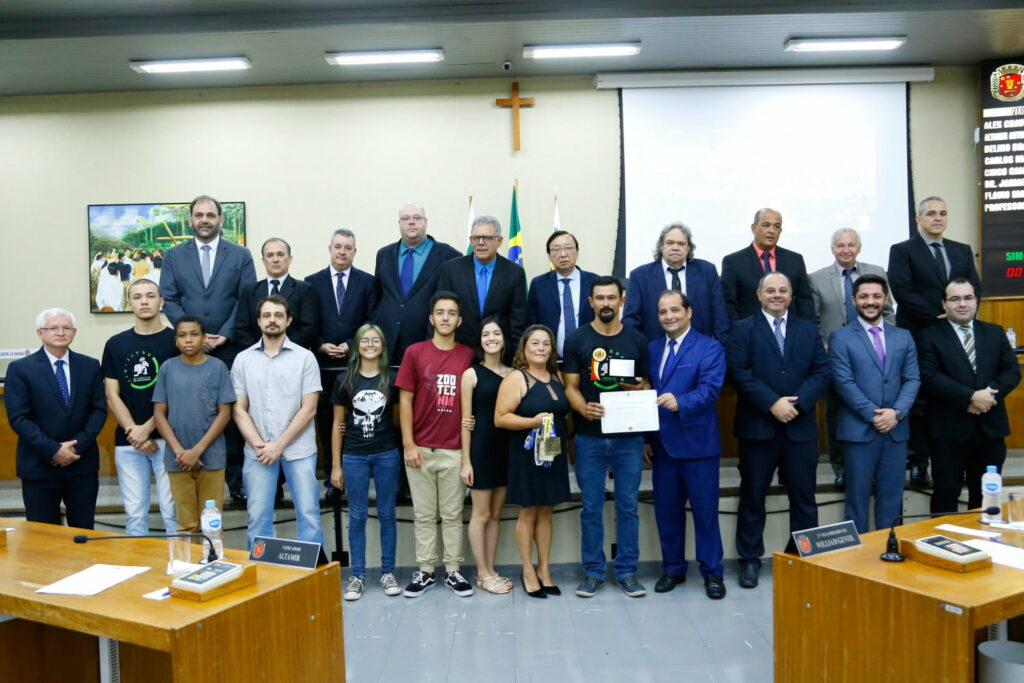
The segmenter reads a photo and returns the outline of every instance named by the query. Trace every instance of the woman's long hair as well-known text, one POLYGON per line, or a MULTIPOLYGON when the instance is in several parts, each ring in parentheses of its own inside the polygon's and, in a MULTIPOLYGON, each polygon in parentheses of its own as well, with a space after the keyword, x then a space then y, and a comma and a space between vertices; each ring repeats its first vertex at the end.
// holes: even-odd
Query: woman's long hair
POLYGON ((555 335, 547 326, 536 324, 528 327, 521 336, 518 343, 512 366, 517 369, 524 369, 528 368, 528 363, 525 357, 525 350, 528 339, 534 332, 543 331, 549 338, 551 345, 551 351, 548 359, 546 363, 546 368, 552 377, 557 377, 559 372, 557 361, 557 352, 555 335))
POLYGON ((356 348, 355 353, 350 353, 344 385, 348 388, 349 392, 354 392, 355 379, 360 370, 361 358, 359 351, 360 340, 368 332, 373 331, 381 338, 381 354, 378 359, 379 380, 378 389, 384 396, 389 396, 390 379, 391 372, 388 362, 388 354, 386 338, 381 329, 372 323, 366 323, 359 328, 353 338, 356 348))

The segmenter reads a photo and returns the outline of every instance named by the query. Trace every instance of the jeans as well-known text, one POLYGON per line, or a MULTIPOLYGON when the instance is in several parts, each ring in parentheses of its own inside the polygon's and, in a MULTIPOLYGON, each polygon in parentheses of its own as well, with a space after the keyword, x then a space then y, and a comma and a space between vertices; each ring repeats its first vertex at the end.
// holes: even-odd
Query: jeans
POLYGON ((636 575, 639 553, 638 491, 641 479, 643 438, 638 436, 610 438, 576 435, 575 440, 575 471, 582 498, 581 527, 581 556, 586 575, 604 578, 606 571, 606 558, 603 547, 603 511, 605 499, 605 482, 609 466, 613 474, 617 552, 614 563, 616 579, 636 575))
POLYGON ((273 537, 274 533, 273 523, 276 488, 279 472, 283 469, 288 486, 291 493, 297 520, 298 540, 325 544, 320 518, 319 496, 320 488, 316 476, 316 453, 292 461, 281 458, 269 465, 264 465, 254 458, 245 456, 243 467, 243 478, 247 496, 248 527, 247 532, 247 547, 251 548, 257 536, 273 537))
POLYGON ((397 535, 396 516, 396 496, 402 459, 397 448, 373 454, 343 454, 342 466, 349 503, 349 540, 352 576, 365 577, 366 561, 366 523, 368 515, 369 482, 372 476, 375 486, 377 511, 380 528, 381 562, 381 574, 394 573, 397 535))
POLYGON ((175 507, 167 474, 165 470, 164 457, 165 440, 157 438, 158 449, 152 454, 146 456, 131 446, 115 446, 115 461, 118 474, 118 481, 126 516, 126 533, 131 536, 140 536, 149 534, 150 486, 150 473, 155 480, 160 511, 166 533, 173 533, 177 528, 175 507))

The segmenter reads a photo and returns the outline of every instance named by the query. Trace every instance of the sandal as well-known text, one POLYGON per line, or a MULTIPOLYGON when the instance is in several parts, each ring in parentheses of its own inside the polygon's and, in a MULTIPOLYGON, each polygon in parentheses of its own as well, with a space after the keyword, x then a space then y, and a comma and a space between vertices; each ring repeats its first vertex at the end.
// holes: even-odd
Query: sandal
POLYGON ((511 589, 510 582, 506 579, 496 575, 485 577, 477 576, 476 583, 479 588, 493 594, 507 594, 511 589))

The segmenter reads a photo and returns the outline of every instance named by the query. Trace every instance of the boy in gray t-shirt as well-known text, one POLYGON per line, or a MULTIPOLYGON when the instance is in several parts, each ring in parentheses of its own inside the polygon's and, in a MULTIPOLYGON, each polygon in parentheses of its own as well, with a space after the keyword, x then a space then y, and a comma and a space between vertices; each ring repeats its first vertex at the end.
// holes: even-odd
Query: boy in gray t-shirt
POLYGON ((175 323, 175 343, 181 355, 165 362, 158 377, 153 396, 155 423, 160 434, 167 442, 164 458, 178 517, 178 531, 196 533, 200 531, 200 513, 206 500, 215 500, 218 508, 223 508, 226 451, 223 431, 230 419, 235 394, 227 367, 223 362, 204 353, 202 344, 205 333, 199 317, 185 315, 175 323))

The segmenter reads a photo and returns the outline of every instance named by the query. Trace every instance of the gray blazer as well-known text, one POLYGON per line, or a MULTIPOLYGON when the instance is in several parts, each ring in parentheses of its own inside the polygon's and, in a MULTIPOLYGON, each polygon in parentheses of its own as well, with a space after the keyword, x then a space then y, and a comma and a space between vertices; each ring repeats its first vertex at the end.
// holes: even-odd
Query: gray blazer
MULTIPOLYGON (((822 336, 826 341, 832 332, 848 324, 843 279, 837 270, 835 262, 810 274, 809 278, 815 312, 815 318, 822 336)), ((872 274, 887 277, 886 272, 882 267, 858 261, 857 265, 860 275, 872 274)), ((884 321, 895 326, 894 312, 890 295, 885 305, 883 312, 884 321)))

